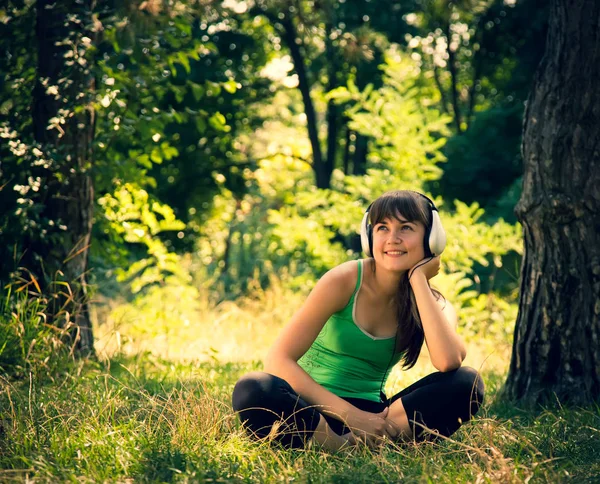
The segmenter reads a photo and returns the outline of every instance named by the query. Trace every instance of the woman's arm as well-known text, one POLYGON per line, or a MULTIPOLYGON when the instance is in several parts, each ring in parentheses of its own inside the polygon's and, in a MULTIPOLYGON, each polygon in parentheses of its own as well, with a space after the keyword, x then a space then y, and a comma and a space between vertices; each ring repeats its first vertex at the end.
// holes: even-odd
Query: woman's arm
POLYGON ((342 309, 349 301, 355 286, 357 274, 357 263, 349 262, 336 267, 325 274, 318 282, 303 305, 294 315, 289 323, 285 326, 268 353, 265 360, 265 371, 286 380, 302 398, 310 404, 320 406, 319 410, 343 420, 347 419, 355 408, 346 401, 330 392, 313 380, 297 363, 298 359, 308 350, 331 315, 342 309))
POLYGON ((429 262, 414 269, 410 278, 410 283, 415 296, 425 335, 425 339, 430 355, 432 363, 436 369, 442 372, 450 371, 460 367, 466 355, 466 346, 456 331, 457 321, 456 312, 447 300, 444 308, 440 307, 428 284, 428 279, 436 275, 439 269, 439 256, 429 262))

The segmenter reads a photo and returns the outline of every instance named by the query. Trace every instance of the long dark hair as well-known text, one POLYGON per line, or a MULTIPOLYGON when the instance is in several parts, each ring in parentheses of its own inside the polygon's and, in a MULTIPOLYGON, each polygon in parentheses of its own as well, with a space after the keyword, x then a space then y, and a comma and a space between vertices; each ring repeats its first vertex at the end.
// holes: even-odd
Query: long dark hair
MULTIPOLYGON (((414 366, 421 351, 424 340, 424 333, 414 294, 410 285, 408 271, 403 276, 398 286, 397 297, 397 319, 398 329, 396 337, 395 351, 404 353, 401 361, 403 369, 408 369, 414 366)), ((400 219, 400 216, 409 222, 419 222, 428 228, 432 225, 431 212, 428 201, 416 192, 403 190, 388 192, 379 197, 372 205, 369 211, 369 217, 372 227, 381 222, 386 218, 393 218, 400 219)), ((440 292, 432 288, 433 295, 438 299, 443 297, 440 292)), ((376 265, 372 264, 375 271, 376 265)))

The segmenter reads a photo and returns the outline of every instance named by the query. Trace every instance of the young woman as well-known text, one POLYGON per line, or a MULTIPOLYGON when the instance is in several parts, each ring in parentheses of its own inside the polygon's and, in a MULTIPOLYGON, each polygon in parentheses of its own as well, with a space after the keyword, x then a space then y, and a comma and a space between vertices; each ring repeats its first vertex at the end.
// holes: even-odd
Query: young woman
POLYGON ((333 450, 362 441, 372 447, 387 440, 428 439, 438 435, 449 436, 476 413, 483 400, 484 385, 476 370, 461 366, 466 354, 465 345, 456 332, 457 320, 453 306, 429 286, 429 280, 439 272, 441 252, 445 245, 445 236, 436 207, 427 197, 411 190, 385 193, 369 207, 361 225, 362 248, 370 258, 343 263, 325 274, 279 336, 265 359, 265 372, 248 373, 238 381, 233 392, 233 407, 251 435, 257 438, 271 437, 288 447, 303 448, 311 439, 326 448, 333 450), (412 368, 419 355, 424 341, 427 345, 432 363, 438 371, 427 376, 390 398, 382 392, 390 369, 400 361, 405 369, 412 368))

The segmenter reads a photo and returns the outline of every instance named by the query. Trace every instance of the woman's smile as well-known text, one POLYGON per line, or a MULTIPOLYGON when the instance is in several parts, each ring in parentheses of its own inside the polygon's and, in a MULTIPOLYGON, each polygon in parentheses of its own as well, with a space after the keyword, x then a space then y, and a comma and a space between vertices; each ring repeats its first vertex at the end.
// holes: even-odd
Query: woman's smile
POLYGON ((398 250, 388 250, 383 253, 389 257, 399 257, 407 254, 407 252, 398 250))

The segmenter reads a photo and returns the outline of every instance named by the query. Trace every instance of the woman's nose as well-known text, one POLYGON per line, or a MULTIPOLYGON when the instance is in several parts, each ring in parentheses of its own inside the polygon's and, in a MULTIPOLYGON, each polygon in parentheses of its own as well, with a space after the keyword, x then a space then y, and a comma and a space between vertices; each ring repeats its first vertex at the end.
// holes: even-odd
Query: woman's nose
POLYGON ((393 231, 392 234, 392 239, 395 240, 402 240, 402 232, 400 231, 393 231))

